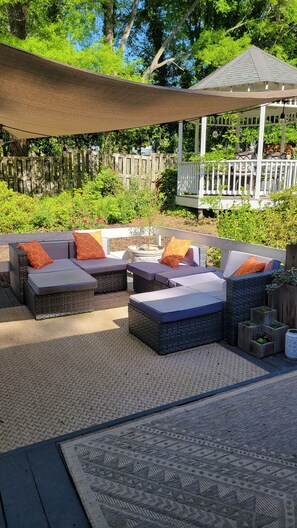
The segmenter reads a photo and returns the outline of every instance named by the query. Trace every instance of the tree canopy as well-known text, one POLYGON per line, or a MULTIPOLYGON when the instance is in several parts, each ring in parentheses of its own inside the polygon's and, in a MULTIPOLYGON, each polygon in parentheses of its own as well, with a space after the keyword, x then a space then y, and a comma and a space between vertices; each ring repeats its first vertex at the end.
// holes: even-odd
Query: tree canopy
MULTIPOLYGON (((139 81, 187 88, 247 49, 251 45, 255 45, 297 67, 297 0, 208 0, 204 2, 194 0, 98 0, 0 0, 0 41, 69 64, 102 73, 139 81)), ((123 144, 129 143, 129 133, 117 134, 123 138, 123 144)), ((163 135, 168 144, 168 132, 163 135)), ((151 137, 158 134, 154 128, 151 137)))

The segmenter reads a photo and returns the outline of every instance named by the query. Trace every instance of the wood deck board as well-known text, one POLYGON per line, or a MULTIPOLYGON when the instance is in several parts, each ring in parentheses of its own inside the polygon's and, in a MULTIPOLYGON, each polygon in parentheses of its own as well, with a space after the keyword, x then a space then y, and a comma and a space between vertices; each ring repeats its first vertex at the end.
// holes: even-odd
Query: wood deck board
POLYGON ((31 468, 25 451, 14 452, 3 455, 0 462, 0 483, 2 506, 5 516, 8 528, 50 528, 47 521, 39 495, 31 468))
POLYGON ((54 444, 46 444, 35 448, 27 448, 27 454, 31 469, 33 473, 47 519, 50 527, 61 528, 71 528, 75 526, 81 528, 88 528, 89 524, 85 514, 61 457, 58 447, 54 444))

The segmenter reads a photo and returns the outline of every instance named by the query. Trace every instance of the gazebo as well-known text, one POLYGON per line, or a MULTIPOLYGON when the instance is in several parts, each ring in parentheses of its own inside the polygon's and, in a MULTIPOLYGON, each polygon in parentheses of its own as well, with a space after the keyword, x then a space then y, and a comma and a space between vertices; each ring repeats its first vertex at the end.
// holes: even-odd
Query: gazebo
MULTIPOLYGON (((297 160, 291 159, 285 152, 286 125, 296 122, 297 112, 297 99, 287 98, 286 91, 297 87, 297 69, 256 47, 252 46, 240 55, 193 86, 194 90, 210 90, 236 92, 268 92, 272 90, 284 91, 284 97, 277 102, 266 104, 238 113, 236 132, 239 139, 241 129, 245 127, 258 126, 258 143, 256 152, 240 152, 239 148, 235 159, 218 163, 188 162, 183 160, 183 122, 179 122, 178 175, 178 190, 177 203, 199 209, 209 207, 209 198, 222 194, 222 206, 228 209, 234 202, 242 200, 242 194, 249 195, 252 207, 258 207, 269 200, 270 193, 281 189, 288 188, 297 183, 297 160), (265 124, 280 124, 282 129, 280 152, 265 156, 263 152, 265 124)), ((230 127, 230 117, 222 114, 191 120, 195 126, 195 154, 203 158, 206 152, 206 139, 211 127, 215 127, 215 135, 220 127, 230 127)))

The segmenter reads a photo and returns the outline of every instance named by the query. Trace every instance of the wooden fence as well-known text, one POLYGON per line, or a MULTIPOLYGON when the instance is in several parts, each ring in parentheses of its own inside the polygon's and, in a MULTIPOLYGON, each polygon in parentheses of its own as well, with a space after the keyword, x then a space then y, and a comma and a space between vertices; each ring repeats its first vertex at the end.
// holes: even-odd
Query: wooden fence
MULTIPOLYGON (((9 188, 21 193, 29 193, 33 195, 50 194, 56 194, 66 189, 77 188, 81 186, 82 180, 86 174, 93 179, 99 171, 100 167, 99 155, 96 151, 85 150, 65 152, 59 157, 36 156, 24 157, 0 157, 0 181, 5 181, 9 188)), ((149 178, 153 184, 167 166, 176 166, 177 158, 175 154, 128 155, 120 154, 114 154, 104 162, 113 168, 123 180, 124 187, 129 187, 130 180, 134 177, 143 180, 149 178)))

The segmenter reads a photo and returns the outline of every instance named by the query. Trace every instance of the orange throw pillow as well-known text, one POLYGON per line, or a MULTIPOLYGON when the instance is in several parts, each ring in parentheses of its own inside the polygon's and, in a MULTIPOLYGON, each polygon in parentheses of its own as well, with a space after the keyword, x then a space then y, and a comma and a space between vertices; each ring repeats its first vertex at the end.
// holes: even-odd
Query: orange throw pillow
POLYGON ((85 233, 80 233, 74 232, 73 235, 75 240, 77 255, 77 260, 88 260, 105 258, 106 256, 104 251, 101 245, 95 239, 91 234, 85 233))
POLYGON ((53 262, 53 259, 48 254, 37 240, 33 240, 32 242, 19 244, 17 247, 22 250, 26 252, 28 261, 31 267, 36 268, 34 269, 39 269, 53 262))
POLYGON ((177 239, 173 236, 170 241, 166 247, 160 260, 160 263, 165 264, 175 269, 183 259, 192 243, 192 240, 177 239))
POLYGON ((238 268, 234 274, 234 276, 241 276, 246 274, 250 274, 260 272, 264 270, 266 263, 263 262, 255 257, 251 256, 238 268))

